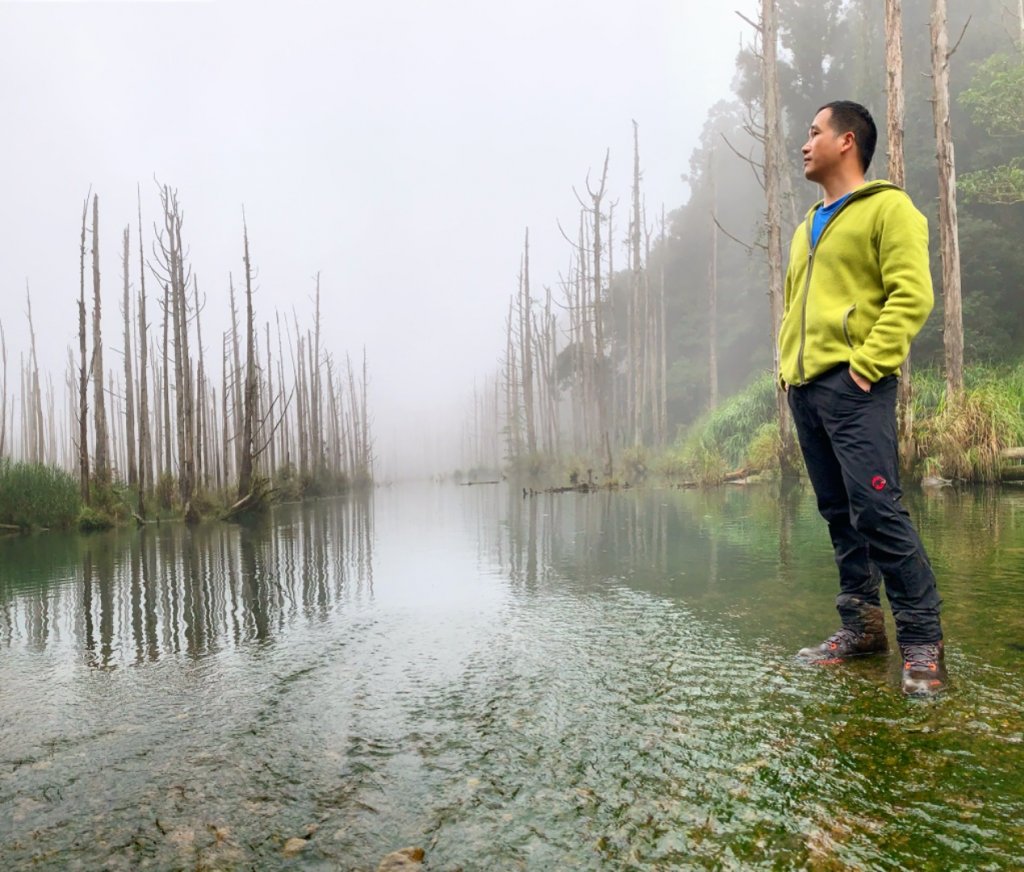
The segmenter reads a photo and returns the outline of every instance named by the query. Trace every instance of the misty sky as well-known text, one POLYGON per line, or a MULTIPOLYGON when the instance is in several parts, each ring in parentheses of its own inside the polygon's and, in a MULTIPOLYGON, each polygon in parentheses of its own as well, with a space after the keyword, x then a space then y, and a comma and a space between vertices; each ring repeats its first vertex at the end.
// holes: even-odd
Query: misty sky
MULTIPOLYGON (((254 262, 259 271, 258 323, 295 306, 302 326, 311 326, 313 275, 320 270, 326 345, 338 357, 368 349, 378 453, 387 476, 422 456, 425 446, 459 429, 467 396, 499 363, 508 295, 515 290, 524 228, 530 227, 533 284, 539 291, 566 270, 570 253, 555 222, 574 227, 578 208, 572 191, 611 149, 610 192, 626 209, 631 173, 631 118, 639 123, 647 208, 675 208, 688 197, 681 178, 710 106, 728 95, 736 51, 750 31, 733 10, 752 15, 753 0, 720 3, 654 0, 522 0, 514 4, 461 0, 428 3, 10 2, 0 1, 0 105, 4 130, 0 227, 0 316, 6 332, 12 383, 16 383, 19 352, 27 352, 24 288, 30 282, 42 365, 62 384, 68 345, 77 346, 78 251, 82 202, 90 186, 99 194, 106 345, 121 348, 115 296, 120 294, 120 232, 130 221, 135 248, 136 185, 140 183, 147 240, 159 205, 153 177, 178 189, 185 216, 184 234, 207 306, 202 325, 208 360, 219 368, 220 337, 228 322, 228 274, 241 278, 243 204, 254 262)), ((117 355, 106 352, 106 367, 121 366, 117 355)), ((160 323, 152 301, 151 325, 160 323)))

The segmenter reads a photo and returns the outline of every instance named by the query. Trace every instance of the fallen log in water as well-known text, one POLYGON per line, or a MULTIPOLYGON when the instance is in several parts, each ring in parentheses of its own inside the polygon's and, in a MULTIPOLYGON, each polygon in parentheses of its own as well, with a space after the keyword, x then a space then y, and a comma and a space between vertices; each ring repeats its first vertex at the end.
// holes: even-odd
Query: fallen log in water
POLYGON ((268 488, 264 485, 257 485, 247 494, 233 504, 223 515, 223 520, 229 521, 234 520, 244 515, 262 513, 268 508, 270 495, 274 492, 272 488, 268 488))
MULTIPOLYGON (((758 474, 761 470, 750 467, 746 467, 726 473, 719 482, 713 483, 724 483, 745 484, 750 476, 758 474)), ((688 481, 678 482, 672 486, 683 489, 691 489, 705 486, 709 486, 709 482, 702 482, 694 480, 686 480, 688 481)))
POLYGON ((1024 461, 1024 447, 1010 447, 1002 450, 1000 454, 1003 464, 1000 470, 1000 480, 1004 482, 1020 482, 1024 481, 1024 463, 1014 461, 1024 461))

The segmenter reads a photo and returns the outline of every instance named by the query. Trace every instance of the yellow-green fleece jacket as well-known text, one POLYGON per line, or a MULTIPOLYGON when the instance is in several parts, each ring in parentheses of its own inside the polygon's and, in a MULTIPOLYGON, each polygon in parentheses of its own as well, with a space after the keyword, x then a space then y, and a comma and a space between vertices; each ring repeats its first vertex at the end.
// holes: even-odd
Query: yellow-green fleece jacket
POLYGON ((908 355, 911 342, 925 322, 934 304, 929 264, 927 221, 903 190, 886 181, 874 181, 856 188, 827 223, 815 246, 811 247, 811 223, 819 202, 809 212, 794 234, 786 279, 783 317, 779 339, 781 382, 800 386, 843 362, 872 382, 897 371, 908 355))

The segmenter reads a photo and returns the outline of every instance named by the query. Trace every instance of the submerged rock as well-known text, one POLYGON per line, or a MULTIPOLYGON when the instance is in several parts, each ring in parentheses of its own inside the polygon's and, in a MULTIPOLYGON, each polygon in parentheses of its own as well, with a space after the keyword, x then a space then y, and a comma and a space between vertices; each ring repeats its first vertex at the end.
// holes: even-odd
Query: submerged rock
POLYGON ((302 852, 308 844, 308 840, 302 838, 294 837, 287 840, 283 849, 284 856, 295 856, 302 852))
POLYGON ((413 847, 407 847, 384 856, 379 865, 377 872, 419 872, 422 868, 422 863, 424 856, 423 848, 413 847))

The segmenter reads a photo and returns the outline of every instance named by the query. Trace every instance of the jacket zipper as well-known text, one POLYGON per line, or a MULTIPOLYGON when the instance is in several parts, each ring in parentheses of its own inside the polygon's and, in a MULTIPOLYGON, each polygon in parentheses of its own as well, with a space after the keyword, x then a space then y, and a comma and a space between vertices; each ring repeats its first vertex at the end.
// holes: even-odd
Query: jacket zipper
MULTIPOLYGON (((812 245, 813 214, 805 219, 807 230, 807 239, 809 248, 807 272, 802 295, 801 316, 801 335, 798 353, 798 368, 800 379, 800 386, 807 383, 804 367, 804 353, 806 341, 806 316, 809 287, 812 274, 816 251, 824 236, 842 211, 854 200, 860 198, 866 191, 852 193, 833 215, 822 230, 816 243, 812 245)), ((871 193, 878 189, 872 188, 871 193)))

